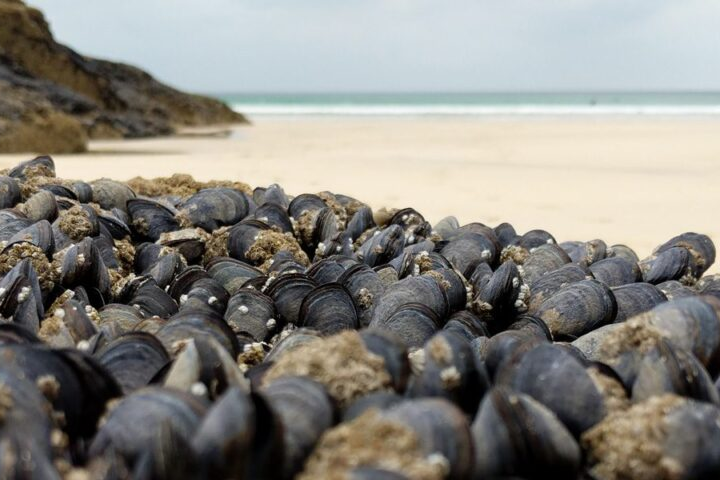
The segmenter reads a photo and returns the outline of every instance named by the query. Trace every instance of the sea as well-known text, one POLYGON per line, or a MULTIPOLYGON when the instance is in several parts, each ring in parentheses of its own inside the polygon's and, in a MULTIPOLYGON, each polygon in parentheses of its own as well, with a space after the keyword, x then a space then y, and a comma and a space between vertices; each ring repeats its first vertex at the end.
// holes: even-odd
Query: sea
POLYGON ((392 117, 415 116, 473 116, 477 117, 550 116, 710 116, 720 116, 720 92, 621 92, 481 93, 244 93, 216 95, 240 112, 252 116, 388 116, 392 117))

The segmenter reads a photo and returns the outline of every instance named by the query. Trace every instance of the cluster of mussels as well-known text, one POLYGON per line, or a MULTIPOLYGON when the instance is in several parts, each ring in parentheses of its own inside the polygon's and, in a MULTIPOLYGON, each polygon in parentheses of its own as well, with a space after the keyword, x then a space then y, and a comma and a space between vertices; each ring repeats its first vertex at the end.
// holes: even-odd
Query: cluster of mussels
POLYGON ((38 157, 2 173, 0 190, 0 477, 11 479, 241 479, 250 478, 440 479, 444 478, 675 479, 720 478, 720 275, 702 275, 715 260, 715 247, 706 235, 686 232, 666 242, 641 261, 629 247, 598 241, 557 243, 550 233, 538 229, 519 235, 507 222, 494 228, 476 222, 461 226, 451 216, 432 226, 414 208, 375 211, 353 198, 327 192, 290 197, 277 185, 252 190, 239 182, 200 183, 186 176, 123 183, 107 179, 88 182, 57 179, 52 158, 38 157))

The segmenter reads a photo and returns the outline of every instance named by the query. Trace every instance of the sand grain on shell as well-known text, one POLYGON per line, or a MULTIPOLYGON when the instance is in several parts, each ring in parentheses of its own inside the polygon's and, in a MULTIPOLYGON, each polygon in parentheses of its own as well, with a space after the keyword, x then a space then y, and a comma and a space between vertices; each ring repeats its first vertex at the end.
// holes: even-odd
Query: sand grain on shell
POLYGON ((301 480, 306 480, 323 478, 335 480, 347 479, 350 472, 356 467, 375 467, 404 474, 408 478, 423 480, 439 480, 444 478, 443 470, 440 466, 429 461, 423 454, 417 437, 413 431, 401 424, 383 419, 377 411, 371 409, 352 421, 343 423, 324 433, 305 465, 304 471, 297 477, 301 480))
POLYGON ((353 330, 314 340, 286 352, 277 359, 264 376, 264 383, 268 384, 274 379, 287 376, 307 376, 325 385, 330 395, 343 407, 348 405, 354 400, 369 393, 391 388, 391 380, 383 359, 367 350, 359 334, 353 330))
POLYGON ((685 402, 683 398, 673 395, 665 395, 651 398, 644 402, 635 405, 626 411, 610 414, 601 422, 583 434, 581 440, 583 448, 587 451, 592 473, 603 480, 670 480, 681 478, 681 467, 678 462, 666 455, 663 449, 667 433, 664 426, 665 417, 671 411, 685 402))
POLYGON ((613 359, 625 352, 632 351, 636 351, 643 354, 647 353, 654 348, 663 337, 663 333, 648 322, 651 317, 649 313, 645 313, 632 318, 620 324, 618 328, 611 330, 601 341, 599 348, 599 352, 602 358, 613 359))
POLYGON ((93 225, 88 214, 81 206, 76 205, 68 209, 60 212, 60 216, 58 224, 59 229, 74 241, 78 242, 93 233, 93 225))

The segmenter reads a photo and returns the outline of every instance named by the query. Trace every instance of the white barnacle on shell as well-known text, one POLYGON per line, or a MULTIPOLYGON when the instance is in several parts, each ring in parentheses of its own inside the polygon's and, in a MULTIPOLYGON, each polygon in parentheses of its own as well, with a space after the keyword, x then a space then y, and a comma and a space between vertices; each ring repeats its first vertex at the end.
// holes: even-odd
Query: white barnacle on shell
POLYGON ((65 311, 61 308, 58 308, 53 312, 53 316, 61 320, 64 319, 65 315, 65 311))
POLYGON ((266 324, 266 328, 269 330, 273 330, 275 329, 277 325, 277 321, 273 318, 271 318, 267 320, 266 324))
POLYGON ((491 257, 491 253, 489 249, 484 249, 481 253, 481 257, 486 260, 490 258, 491 257))
POLYGON ((209 296, 208 303, 210 305, 214 305, 218 301, 217 297, 213 296, 211 296, 210 298, 209 296))
POLYGON ((17 298, 18 303, 22 303, 27 299, 30 294, 31 290, 30 287, 26 286, 22 287, 20 292, 18 293, 17 298))
POLYGON ((187 302, 188 298, 188 295, 186 294, 182 294, 180 297, 180 304, 183 305, 187 302))
POLYGON ((196 382, 191 385, 190 389, 190 393, 196 396, 205 396, 208 392, 207 388, 204 383, 200 382, 196 382))
POLYGON ((248 313, 249 312, 249 308, 245 305, 241 305, 238 307, 238 311, 243 315, 248 313))

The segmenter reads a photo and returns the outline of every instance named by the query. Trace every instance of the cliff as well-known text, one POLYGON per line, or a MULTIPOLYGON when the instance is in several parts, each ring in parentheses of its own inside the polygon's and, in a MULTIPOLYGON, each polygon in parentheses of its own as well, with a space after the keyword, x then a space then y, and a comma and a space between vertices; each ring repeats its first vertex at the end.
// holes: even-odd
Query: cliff
POLYGON ((86 138, 134 138, 172 134, 177 127, 246 122, 245 118, 217 100, 181 92, 159 82, 146 72, 128 65, 86 57, 56 42, 42 13, 18 0, 0 0, 0 152, 36 151, 46 153, 76 152, 85 149, 86 138))

